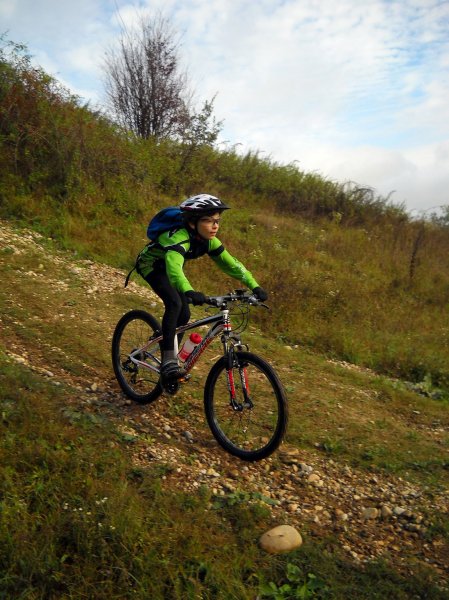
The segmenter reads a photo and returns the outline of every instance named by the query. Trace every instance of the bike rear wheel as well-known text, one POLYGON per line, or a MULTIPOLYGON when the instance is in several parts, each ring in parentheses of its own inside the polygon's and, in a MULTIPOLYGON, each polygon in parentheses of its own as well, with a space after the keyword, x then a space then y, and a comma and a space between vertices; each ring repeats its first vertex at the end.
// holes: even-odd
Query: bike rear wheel
POLYGON ((125 314, 118 322, 113 335, 112 344, 112 360, 114 372, 120 387, 127 396, 138 403, 145 404, 153 402, 163 393, 159 373, 132 362, 130 355, 133 354, 138 360, 159 368, 161 361, 161 351, 159 342, 148 345, 150 339, 160 334, 161 326, 158 320, 146 311, 134 310, 125 314))
POLYGON ((288 416, 287 399, 281 383, 272 367, 264 360, 253 353, 245 352, 232 352, 229 356, 223 357, 212 367, 206 382, 204 394, 204 404, 207 421, 212 432, 218 443, 228 452, 244 460, 251 461, 260 460, 267 457, 278 448, 286 431, 288 416), (235 400, 231 399, 230 387, 235 389, 235 400))

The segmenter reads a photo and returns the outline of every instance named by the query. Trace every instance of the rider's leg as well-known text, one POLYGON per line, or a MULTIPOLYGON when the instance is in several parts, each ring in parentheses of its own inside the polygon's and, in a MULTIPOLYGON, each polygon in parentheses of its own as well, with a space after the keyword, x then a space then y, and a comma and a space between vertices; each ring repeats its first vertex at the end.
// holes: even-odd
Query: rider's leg
MULTIPOLYGON (((182 306, 177 321, 177 327, 187 324, 189 320, 191 315, 189 305, 186 298, 184 294, 178 292, 181 302, 182 306)), ((183 333, 178 334, 178 348, 181 348, 181 344, 183 337, 183 333)))
POLYGON ((190 317, 190 311, 184 296, 178 293, 178 291, 171 285, 165 272, 156 272, 154 271, 145 278, 155 292, 162 300, 164 304, 165 310, 162 322, 162 326, 163 340, 161 344, 162 356, 161 374, 166 378, 172 379, 181 377, 185 375, 185 370, 179 367, 174 348, 174 339, 177 326, 187 323, 190 317))

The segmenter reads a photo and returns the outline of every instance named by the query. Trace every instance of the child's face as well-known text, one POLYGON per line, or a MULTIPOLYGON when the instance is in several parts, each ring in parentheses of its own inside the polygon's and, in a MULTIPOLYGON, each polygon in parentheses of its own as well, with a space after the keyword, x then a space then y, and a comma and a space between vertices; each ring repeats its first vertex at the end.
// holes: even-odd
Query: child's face
POLYGON ((218 212, 212 215, 200 218, 197 223, 197 230, 199 235, 204 239, 209 240, 216 236, 219 228, 220 213, 218 212))

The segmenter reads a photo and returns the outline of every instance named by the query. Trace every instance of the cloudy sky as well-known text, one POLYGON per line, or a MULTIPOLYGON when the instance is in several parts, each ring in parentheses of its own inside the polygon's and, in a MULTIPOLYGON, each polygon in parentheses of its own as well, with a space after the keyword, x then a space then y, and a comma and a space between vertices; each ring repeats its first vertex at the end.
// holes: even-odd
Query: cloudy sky
POLYGON ((225 121, 222 138, 242 150, 253 149, 281 164, 295 162, 301 170, 316 172, 334 181, 352 181, 375 188, 378 193, 406 206, 413 214, 449 203, 449 0, 130 0, 0 0, 0 33, 7 31, 9 39, 27 44, 34 61, 84 99, 101 105, 104 99, 100 64, 106 48, 117 40, 121 22, 128 25, 135 21, 139 12, 162 9, 182 36, 181 55, 199 99, 211 99, 216 93, 215 116, 225 121))

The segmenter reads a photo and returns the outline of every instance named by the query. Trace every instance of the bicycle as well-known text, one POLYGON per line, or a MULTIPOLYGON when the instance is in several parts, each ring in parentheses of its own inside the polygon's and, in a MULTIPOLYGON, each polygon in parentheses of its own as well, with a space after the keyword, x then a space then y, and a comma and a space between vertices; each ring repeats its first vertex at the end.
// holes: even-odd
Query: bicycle
POLYGON ((176 329, 175 343, 177 351, 177 336, 203 326, 209 326, 208 331, 183 364, 186 374, 183 379, 164 383, 160 377, 162 332, 160 322, 152 315, 142 310, 133 310, 122 316, 115 329, 112 342, 112 359, 115 376, 123 392, 131 399, 142 404, 152 403, 163 393, 176 394, 181 384, 189 380, 190 372, 202 354, 215 338, 220 335, 224 353, 212 367, 207 377, 204 388, 204 408, 207 422, 215 439, 229 453, 247 461, 256 461, 267 457, 277 449, 283 438, 287 427, 288 413, 287 399, 281 382, 274 369, 263 358, 249 351, 248 345, 242 342, 239 334, 247 328, 250 307, 257 306, 267 307, 248 291, 236 290, 231 293, 221 296, 208 297, 205 304, 218 309, 216 313, 196 320, 176 329), (240 316, 240 321, 233 331, 230 314, 240 316))

